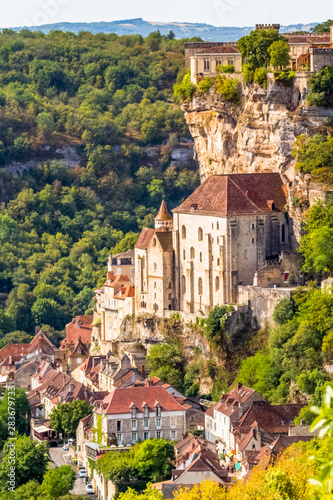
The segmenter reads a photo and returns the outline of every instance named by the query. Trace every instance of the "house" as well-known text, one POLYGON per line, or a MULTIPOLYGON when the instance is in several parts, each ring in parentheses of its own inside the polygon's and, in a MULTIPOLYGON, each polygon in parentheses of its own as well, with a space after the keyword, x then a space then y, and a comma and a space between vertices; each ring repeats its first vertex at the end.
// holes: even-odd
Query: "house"
POLYGON ((135 294, 133 285, 126 275, 118 274, 114 274, 111 270, 107 274, 107 279, 102 288, 96 291, 95 299, 96 301, 95 312, 101 319, 99 338, 100 342, 112 342, 119 336, 121 325, 126 316, 132 316, 134 313, 134 298, 135 294))
POLYGON ((174 310, 192 314, 206 316, 211 308, 226 303, 236 303, 237 284, 252 285, 257 270, 262 268, 269 259, 277 259, 283 251, 289 250, 291 245, 285 213, 286 198, 284 185, 279 174, 275 173, 250 174, 213 175, 203 182, 180 206, 173 210, 173 217, 168 215, 164 200, 155 222, 155 229, 143 228, 135 248, 136 276, 136 313, 154 313, 160 316, 166 315, 168 310, 174 310), (161 226, 161 218, 166 219, 161 226))
POLYGON ((100 405, 94 409, 94 428, 100 430, 95 433, 94 440, 103 445, 107 445, 116 437, 118 444, 128 445, 151 438, 161 438, 179 441, 185 431, 186 421, 185 410, 163 386, 148 386, 146 387, 133 387, 122 389, 114 388, 100 405))
POLYGON ((182 465, 188 458, 193 453, 200 449, 200 446, 204 446, 208 449, 215 454, 217 453, 217 448, 215 443, 208 441, 201 436, 196 436, 190 433, 186 432, 183 436, 182 440, 174 446, 175 452, 175 461, 176 469, 182 465))
POLYGON ((77 457, 77 465, 86 467, 87 461, 85 451, 85 442, 92 442, 93 435, 92 426, 93 422, 93 418, 92 414, 80 419, 77 429, 76 435, 77 457))
MULTIPOLYGON (((61 341, 59 350, 64 352, 61 363, 62 371, 73 370, 83 362, 88 357, 91 342, 93 315, 83 315, 74 317, 71 322, 66 325, 66 338, 61 341)), ((60 352, 58 358, 59 360, 61 352, 60 352)))
POLYGON ((114 388, 125 388, 133 385, 137 382, 143 380, 145 371, 143 366, 139 371, 133 362, 133 355, 131 360, 129 356, 125 355, 120 359, 109 354, 109 356, 104 358, 101 362, 99 373, 99 387, 103 390, 111 391, 114 388))
POLYGON ((112 272, 116 274, 124 275, 129 277, 132 284, 135 285, 135 274, 134 253, 134 249, 130 249, 124 252, 109 256, 108 265, 108 272, 112 272))
POLYGON ((242 56, 236 46, 223 44, 224 45, 213 45, 210 43, 205 42, 203 43, 195 43, 200 46, 195 51, 195 52, 190 58, 190 63, 191 79, 192 83, 197 84, 203 77, 210 76, 216 76, 219 72, 219 67, 224 66, 233 66, 235 72, 242 72, 242 56))

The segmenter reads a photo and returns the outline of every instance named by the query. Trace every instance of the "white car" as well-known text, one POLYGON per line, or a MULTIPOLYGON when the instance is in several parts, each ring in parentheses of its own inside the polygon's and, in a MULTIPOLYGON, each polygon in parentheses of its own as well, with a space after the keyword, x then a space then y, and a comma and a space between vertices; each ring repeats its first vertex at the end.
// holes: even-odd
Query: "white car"
POLYGON ((86 478, 87 476, 86 470, 84 469, 80 469, 79 472, 79 477, 82 478, 86 478))
POLYGON ((94 489, 92 485, 90 483, 86 485, 86 493, 91 494, 95 493, 94 492, 94 489))

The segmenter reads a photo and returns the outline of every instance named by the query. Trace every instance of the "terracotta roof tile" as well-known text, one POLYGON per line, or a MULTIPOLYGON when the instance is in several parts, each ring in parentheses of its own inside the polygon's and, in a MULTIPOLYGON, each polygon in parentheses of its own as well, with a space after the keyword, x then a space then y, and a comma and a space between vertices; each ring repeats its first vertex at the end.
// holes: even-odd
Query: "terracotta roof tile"
POLYGON ((147 249, 147 248, 155 233, 155 229, 149 228, 143 228, 141 232, 138 240, 135 246, 135 248, 141 249, 143 250, 147 249))
POLYGON ((83 344, 90 344, 91 342, 92 325, 93 317, 92 315, 87 316, 83 315, 84 316, 75 316, 70 323, 66 325, 66 338, 61 341, 61 349, 65 349, 67 344, 68 345, 72 344, 76 345, 76 341, 80 339, 83 344))
POLYGON ((0 363, 1 363, 9 356, 18 356, 27 355, 30 344, 8 344, 0 350, 0 363))
POLYGON ((164 200, 163 199, 158 213, 156 217, 155 216, 155 221, 172 221, 173 219, 172 215, 169 212, 167 208, 166 204, 164 200))
POLYGON ((286 198, 283 188, 282 179, 278 173, 261 173, 259 174, 244 174, 214 175, 210 177, 194 191, 190 197, 185 200, 183 204, 176 208, 173 212, 184 212, 185 213, 192 212, 200 214, 219 214, 223 216, 230 215, 255 214, 266 213, 271 212, 268 201, 274 201, 274 210, 283 211, 286 203, 286 198))
POLYGON ((220 46, 216 45, 217 46, 212 46, 200 48, 196 49, 195 53, 196 55, 211 54, 240 54, 239 50, 235 47, 231 45, 220 46))

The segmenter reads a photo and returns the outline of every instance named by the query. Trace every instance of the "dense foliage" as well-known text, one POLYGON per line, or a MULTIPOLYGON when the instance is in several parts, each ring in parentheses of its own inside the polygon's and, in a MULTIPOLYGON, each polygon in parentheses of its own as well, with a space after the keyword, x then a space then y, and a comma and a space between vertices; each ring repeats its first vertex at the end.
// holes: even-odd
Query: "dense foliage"
POLYGON ((306 174, 311 174, 312 179, 318 182, 322 182, 326 184, 333 184, 333 139, 330 135, 326 137, 318 134, 310 138, 305 135, 298 136, 294 144, 292 152, 293 156, 296 160, 296 169, 306 174))
POLYGON ((10 435, 12 438, 13 436, 9 428, 11 422, 15 421, 15 431, 19 434, 29 434, 30 430, 30 411, 29 404, 25 389, 15 388, 15 391, 11 391, 5 390, 3 397, 0 401, 0 451, 10 435))
POLYGON ((56 432, 60 432, 64 434, 69 437, 75 438, 78 425, 79 421, 90 414, 92 410, 92 406, 83 400, 77 400, 67 403, 59 404, 53 408, 50 417, 50 425, 56 432))
POLYGON ((188 133, 183 114, 173 100, 173 84, 184 75, 183 41, 171 39, 156 33, 144 39, 139 36, 93 35, 87 32, 76 35, 59 31, 45 35, 39 32, 31 33, 26 30, 19 34, 6 30, 0 36, 0 162, 33 160, 35 165, 22 179, 0 169, 0 293, 10 293, 4 310, 0 308, 0 333, 21 331, 32 334, 36 325, 46 324, 56 337, 73 315, 83 314, 90 308, 94 289, 103 283, 108 253, 132 248, 142 226, 151 227, 163 195, 171 209, 191 193, 200 182, 194 161, 171 164, 172 150, 178 146, 180 138, 188 133), (56 150, 67 146, 75 147, 80 157, 80 166, 70 169, 60 161, 49 162, 46 158, 59 156, 56 150))
POLYGON ((307 101, 309 105, 322 107, 327 108, 333 107, 333 66, 326 66, 316 73, 310 76, 308 82, 309 93, 307 95, 307 101))
POLYGON ((333 19, 329 19, 326 21, 318 24, 311 30, 315 33, 329 33, 330 31, 330 27, 331 27, 333 23, 333 19))
POLYGON ((271 63, 271 57, 274 57, 274 62, 279 62, 273 66, 280 66, 285 60, 285 53, 287 40, 274 29, 270 29, 268 30, 254 30, 247 36, 241 37, 238 43, 238 48, 243 58, 254 69, 262 67, 268 67, 271 63), (283 42, 283 45, 278 42, 283 42))
POLYGON ((161 481, 170 477, 171 471, 174 467, 172 461, 174 458, 174 443, 161 439, 150 439, 132 446, 128 452, 113 451, 103 454, 96 463, 96 468, 99 473, 102 473, 107 480, 111 480, 117 484, 122 482, 125 483, 136 480, 150 481, 154 482, 161 481))

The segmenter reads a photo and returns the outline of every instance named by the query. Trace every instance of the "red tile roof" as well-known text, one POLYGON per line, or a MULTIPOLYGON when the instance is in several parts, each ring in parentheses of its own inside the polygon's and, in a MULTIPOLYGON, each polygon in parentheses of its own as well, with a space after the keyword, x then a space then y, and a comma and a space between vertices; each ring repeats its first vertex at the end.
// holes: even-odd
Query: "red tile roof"
POLYGON ((27 355, 28 353, 29 345, 31 344, 8 344, 0 350, 0 363, 1 363, 9 356, 18 356, 27 355))
POLYGON ((125 300, 126 298, 135 297, 135 290, 133 286, 134 285, 129 284, 128 285, 124 285, 120 287, 118 291, 114 296, 114 298, 122 300, 125 300))
POLYGON ((270 212, 269 201, 274 201, 275 210, 283 211, 286 203, 286 198, 283 188, 282 179, 278 173, 262 173, 258 174, 243 174, 215 175, 211 176, 202 184, 182 204, 172 212, 179 213, 186 213, 191 212, 205 214, 219 214, 223 216, 230 215, 261 214, 270 212))
POLYGON ((227 416, 231 416, 234 412, 238 410, 240 404, 246 402, 256 391, 245 386, 239 383, 236 387, 221 397, 221 402, 217 404, 214 408, 218 411, 227 416))
POLYGON ((161 407, 161 411, 184 411, 184 408, 161 386, 152 386, 148 387, 131 387, 123 389, 113 389, 103 401, 102 407, 105 414, 111 414, 130 413, 133 405, 137 408, 137 412, 141 413, 144 411, 143 404, 147 404, 150 410, 155 410, 159 403, 161 407))
POLYGON ((92 325, 93 317, 92 315, 84 315, 82 316, 75 316, 70 323, 66 325, 66 339, 61 341, 61 349, 65 349, 67 344, 67 346, 71 344, 75 345, 77 340, 81 338, 81 342, 84 344, 90 344, 91 342, 92 325))
POLYGON ((155 216, 155 221, 172 221, 173 219, 172 215, 169 212, 167 208, 166 204, 164 200, 163 199, 158 213, 156 217, 155 216))
POLYGON ((216 45, 218 46, 212 46, 201 48, 196 49, 195 54, 224 54, 240 54, 239 50, 235 47, 231 45, 220 46, 216 45))

